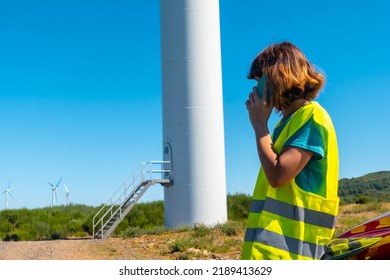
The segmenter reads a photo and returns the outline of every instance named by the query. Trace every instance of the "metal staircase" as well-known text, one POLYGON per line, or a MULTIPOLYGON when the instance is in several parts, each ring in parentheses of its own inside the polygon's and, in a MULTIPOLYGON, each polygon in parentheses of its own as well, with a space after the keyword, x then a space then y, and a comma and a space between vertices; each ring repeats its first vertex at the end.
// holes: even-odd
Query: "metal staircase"
POLYGON ((93 218, 93 238, 99 238, 103 239, 109 236, 126 216, 151 185, 160 184, 164 186, 169 186, 171 183, 170 175, 171 175, 170 161, 151 161, 149 162, 142 162, 138 168, 134 170, 132 174, 127 179, 102 207, 93 218))

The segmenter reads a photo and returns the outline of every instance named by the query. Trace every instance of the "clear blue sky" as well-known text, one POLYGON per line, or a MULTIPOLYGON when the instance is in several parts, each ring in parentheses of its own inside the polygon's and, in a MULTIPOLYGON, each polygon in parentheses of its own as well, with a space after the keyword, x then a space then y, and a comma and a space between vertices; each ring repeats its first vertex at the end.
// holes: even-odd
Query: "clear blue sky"
MULTIPOLYGON (((0 192, 4 192, 10 179, 13 198, 9 200, 9 208, 32 208, 49 206, 51 202, 51 190, 48 182, 56 184, 60 176, 71 191, 70 202, 91 205, 103 204, 141 161, 162 159, 161 80, 159 18, 159 1, 91 0, 1 0, 0 8, 0 192)), ((327 77, 326 86, 317 100, 330 112, 338 135, 340 158, 340 178, 356 177, 372 172, 390 169, 389 91, 390 71, 389 33, 390 19, 390 4, 387 0, 373 1, 285 1, 225 0, 220 2, 226 164, 228 193, 244 192, 251 195, 259 167, 254 138, 244 103, 254 83, 246 79, 251 61, 266 45, 286 40, 296 43, 311 61, 324 71, 327 77)), ((157 185, 141 201, 160 200, 163 196, 163 187, 157 185)), ((65 204, 65 193, 62 184, 58 192, 59 204, 65 204)), ((279 118, 275 113, 270 121, 271 128, 279 118)), ((4 195, 0 195, 0 209, 4 209, 4 195)))

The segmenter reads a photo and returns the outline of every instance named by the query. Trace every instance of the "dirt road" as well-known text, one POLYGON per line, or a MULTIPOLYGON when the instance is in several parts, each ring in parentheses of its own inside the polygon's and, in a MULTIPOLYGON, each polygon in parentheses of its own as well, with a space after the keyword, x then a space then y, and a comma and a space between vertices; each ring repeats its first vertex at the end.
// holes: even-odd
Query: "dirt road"
MULTIPOLYGON (((172 233, 155 236, 150 235, 125 239, 117 238, 109 238, 105 240, 82 239, 66 240, 42 241, 36 241, 0 242, 0 260, 171 260, 180 259, 180 255, 184 252, 178 252, 172 253, 169 247, 170 242, 174 242, 178 233, 172 233)), ((195 251, 198 259, 239 259, 239 252, 234 252, 227 254, 213 254, 206 251, 200 251, 192 248, 191 250, 195 251)))

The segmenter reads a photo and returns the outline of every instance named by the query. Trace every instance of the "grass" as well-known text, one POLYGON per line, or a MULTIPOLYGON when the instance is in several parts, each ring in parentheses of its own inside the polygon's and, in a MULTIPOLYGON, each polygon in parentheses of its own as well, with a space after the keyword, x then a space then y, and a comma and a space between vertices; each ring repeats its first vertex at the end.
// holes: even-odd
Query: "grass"
POLYGON ((340 207, 339 216, 338 214, 336 226, 335 237, 361 224, 366 221, 374 218, 382 214, 386 213, 390 211, 390 203, 373 202, 368 204, 351 204, 340 207))
MULTIPOLYGON (((177 259, 200 259, 204 257, 208 254, 232 254, 230 255, 238 254, 241 250, 246 227, 246 219, 242 219, 235 221, 229 221, 223 224, 219 224, 212 227, 208 227, 204 225, 197 225, 192 228, 188 227, 177 229, 183 233, 168 245, 170 253, 178 255, 177 259)), ((346 231, 355 227, 368 220, 390 211, 390 203, 382 203, 377 202, 366 204, 353 204, 342 206, 340 208, 336 226, 335 237, 346 231)))
MULTIPOLYGON (((124 238, 133 238, 145 235, 152 235, 157 237, 168 234, 174 233, 175 238, 167 244, 167 251, 181 259, 201 258, 208 254, 231 254, 233 260, 240 253, 245 233, 250 197, 237 194, 228 197, 228 222, 210 227, 200 224, 190 227, 181 227, 174 230, 165 228, 162 221, 163 217, 162 203, 158 202, 151 204, 137 205, 136 211, 120 224, 115 235, 124 238)), ((68 207, 60 207, 31 210, 24 209, 0 211, 0 240, 7 241, 30 240, 42 240, 90 236, 92 218, 97 209, 80 205, 73 205, 68 207)), ((335 237, 353 228, 368 220, 390 211, 390 202, 372 202, 364 204, 350 204, 341 206, 337 219, 335 237)))
POLYGON ((223 254, 239 252, 241 250, 243 239, 242 239, 245 229, 244 222, 229 221, 226 223, 217 225, 210 227, 203 225, 196 225, 169 245, 169 249, 171 253, 175 253, 180 252, 178 259, 186 259, 201 258, 211 253, 214 254, 223 254))
POLYGON ((207 226, 203 224, 198 224, 192 227, 187 226, 178 228, 174 230, 162 227, 158 227, 150 229, 141 229, 140 227, 130 228, 121 235, 122 238, 130 238, 139 237, 145 235, 153 235, 157 236, 166 234, 167 233, 176 233, 176 237, 173 241, 168 243, 167 251, 171 254, 175 254, 177 259, 185 260, 190 259, 200 259, 204 257, 207 258, 211 254, 238 254, 241 250, 246 222, 245 218, 238 221, 231 221, 213 226, 207 226))

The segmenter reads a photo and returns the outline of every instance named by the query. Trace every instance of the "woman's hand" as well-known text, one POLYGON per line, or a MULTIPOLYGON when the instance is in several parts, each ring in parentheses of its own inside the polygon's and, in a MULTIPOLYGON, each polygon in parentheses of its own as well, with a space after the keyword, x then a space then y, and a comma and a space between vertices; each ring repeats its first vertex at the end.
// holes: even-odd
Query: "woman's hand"
POLYGON ((261 99, 260 96, 259 98, 256 87, 253 87, 253 91, 249 95, 247 102, 246 100, 246 105, 249 115, 250 120, 255 132, 259 132, 266 127, 268 132, 267 124, 273 109, 273 99, 268 97, 269 94, 268 89, 268 85, 269 84, 265 83, 264 88, 264 93, 261 99), (271 100, 268 105, 267 100, 271 100))

